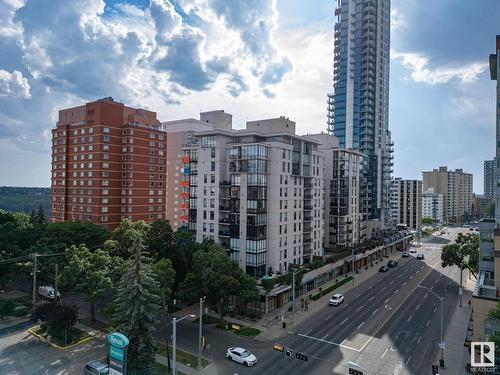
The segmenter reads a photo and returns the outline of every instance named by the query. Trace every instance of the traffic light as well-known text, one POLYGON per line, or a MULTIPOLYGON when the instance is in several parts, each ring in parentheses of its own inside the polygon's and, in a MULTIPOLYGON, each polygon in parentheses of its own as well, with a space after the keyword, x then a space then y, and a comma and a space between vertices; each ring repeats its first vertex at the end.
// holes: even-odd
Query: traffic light
POLYGON ((308 356, 306 354, 298 352, 297 351, 295 355, 296 357, 296 358, 304 361, 308 361, 308 356))
POLYGON ((201 339, 201 350, 204 351, 206 347, 206 336, 202 336, 201 339))
POLYGON ((432 365, 432 375, 437 375, 439 371, 438 368, 438 366, 437 365, 432 365))
POLYGON ((349 368, 349 374, 352 375, 363 375, 363 372, 362 371, 351 368, 349 368))

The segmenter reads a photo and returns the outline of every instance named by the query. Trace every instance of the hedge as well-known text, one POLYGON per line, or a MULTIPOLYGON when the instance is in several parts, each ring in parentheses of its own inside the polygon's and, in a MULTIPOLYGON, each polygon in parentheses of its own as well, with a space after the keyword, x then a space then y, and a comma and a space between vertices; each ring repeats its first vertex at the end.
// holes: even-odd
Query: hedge
POLYGON ((311 299, 314 300, 318 300, 323 295, 327 294, 343 285, 348 282, 352 280, 352 276, 350 276, 336 283, 325 289, 321 292, 311 296, 311 299))

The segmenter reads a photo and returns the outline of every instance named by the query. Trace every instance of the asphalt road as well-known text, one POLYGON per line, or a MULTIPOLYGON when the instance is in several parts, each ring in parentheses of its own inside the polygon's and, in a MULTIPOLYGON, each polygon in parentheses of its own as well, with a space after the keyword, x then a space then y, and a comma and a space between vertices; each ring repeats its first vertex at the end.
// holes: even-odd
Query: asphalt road
MULTIPOLYGON (((245 368, 238 364, 235 368, 224 365, 224 374, 334 374, 347 374, 350 361, 356 363, 365 374, 397 375, 408 374, 429 374, 432 362, 436 353, 440 336, 440 302, 432 293, 418 285, 426 286, 438 295, 445 297, 445 330, 451 309, 458 303, 458 273, 456 268, 441 269, 439 262, 441 247, 451 240, 443 236, 426 241, 418 251, 424 253, 426 257, 425 261, 417 260, 414 256, 400 259, 398 267, 386 273, 380 273, 345 293, 346 302, 338 307, 326 306, 290 332, 279 343, 291 349, 308 355, 310 359, 306 362, 293 358, 287 358, 283 353, 272 350, 271 343, 260 343, 245 346, 256 355, 259 361, 255 368, 245 368)), ((449 229, 452 239, 460 229, 449 229)), ((231 343, 227 340, 226 348, 231 343)), ((215 358, 217 364, 221 361, 215 358)))

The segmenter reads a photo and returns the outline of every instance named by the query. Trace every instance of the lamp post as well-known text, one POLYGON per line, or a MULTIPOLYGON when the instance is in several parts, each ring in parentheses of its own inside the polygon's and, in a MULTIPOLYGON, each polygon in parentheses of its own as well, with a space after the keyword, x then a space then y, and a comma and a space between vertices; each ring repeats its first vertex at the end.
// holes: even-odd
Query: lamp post
POLYGON ((438 298, 441 304, 441 314, 440 341, 441 357, 441 361, 444 368, 444 334, 443 330, 444 322, 444 297, 438 295, 429 288, 425 286, 419 284, 418 287, 425 289, 432 293, 436 298, 438 298))
POLYGON ((199 322, 199 331, 198 360, 198 369, 201 369, 201 360, 202 340, 202 330, 203 310, 203 304, 205 301, 206 297, 205 296, 201 298, 200 299, 200 303, 199 322))
POLYGON ((178 319, 174 317, 172 322, 173 326, 173 335, 172 339, 173 345, 173 354, 172 359, 173 357, 172 369, 172 373, 173 375, 177 375, 176 356, 176 324, 182 320, 188 317, 194 318, 195 316, 194 314, 190 314, 183 317, 177 320, 178 319))
POLYGON ((295 283, 296 273, 299 272, 309 271, 311 269, 305 268, 304 268, 300 270, 299 271, 295 270, 292 271, 292 325, 294 324, 295 306, 295 283))

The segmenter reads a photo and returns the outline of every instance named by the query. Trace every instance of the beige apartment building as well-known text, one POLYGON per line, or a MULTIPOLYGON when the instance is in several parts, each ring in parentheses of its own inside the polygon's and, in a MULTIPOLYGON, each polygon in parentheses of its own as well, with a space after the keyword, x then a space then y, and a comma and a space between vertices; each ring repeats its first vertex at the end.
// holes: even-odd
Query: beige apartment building
POLYGON ((445 167, 439 167, 439 169, 435 169, 423 172, 423 189, 426 190, 432 188, 434 193, 443 194, 444 212, 444 220, 449 223, 459 223, 469 220, 472 210, 473 178, 472 174, 464 172, 462 169, 456 169, 455 171, 449 170, 445 167))
POLYGON ((419 180, 405 180, 400 178, 396 178, 391 183, 391 204, 392 220, 395 225, 406 225, 407 229, 414 230, 419 230, 422 216, 422 182, 419 180))

